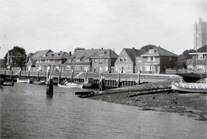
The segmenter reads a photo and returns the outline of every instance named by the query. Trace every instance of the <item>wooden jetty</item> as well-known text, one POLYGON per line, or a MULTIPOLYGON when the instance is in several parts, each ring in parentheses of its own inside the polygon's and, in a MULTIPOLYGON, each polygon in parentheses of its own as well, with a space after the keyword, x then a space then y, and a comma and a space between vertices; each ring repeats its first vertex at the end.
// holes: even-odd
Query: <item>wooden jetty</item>
MULTIPOLYGON (((124 87, 133 86, 138 84, 147 83, 157 82, 169 80, 169 79, 175 81, 179 81, 183 78, 181 76, 169 74, 150 74, 138 73, 130 74, 110 73, 101 73, 101 74, 104 78, 104 84, 106 88, 111 88, 124 87)), ((12 77, 15 82, 17 78, 28 78, 32 80, 44 80, 47 78, 48 74, 52 76, 53 76, 54 85, 64 80, 72 81, 71 80, 78 82, 82 82, 83 83, 86 77, 84 76, 86 76, 85 72, 60 72, 52 71, 48 73, 43 71, 36 72, 28 71, 18 71, 4 70, 0 70, 0 76, 3 80, 12 76, 12 77)), ((87 74, 87 78, 93 78, 94 82, 95 83, 99 84, 100 77, 99 73, 95 73, 89 72, 87 74)))

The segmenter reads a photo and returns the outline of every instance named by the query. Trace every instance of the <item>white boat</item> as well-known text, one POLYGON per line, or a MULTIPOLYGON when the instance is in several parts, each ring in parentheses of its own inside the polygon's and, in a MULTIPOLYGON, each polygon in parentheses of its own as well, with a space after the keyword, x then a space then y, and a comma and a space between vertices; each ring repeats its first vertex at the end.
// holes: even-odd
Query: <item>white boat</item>
POLYGON ((184 83, 180 82, 182 83, 172 83, 171 86, 173 91, 176 91, 190 93, 207 93, 207 83, 184 83))
POLYGON ((21 79, 17 78, 17 83, 30 83, 30 79, 21 79))
POLYGON ((83 84, 79 83, 70 82, 72 83, 68 82, 64 84, 58 84, 59 87, 70 88, 83 88, 83 84))

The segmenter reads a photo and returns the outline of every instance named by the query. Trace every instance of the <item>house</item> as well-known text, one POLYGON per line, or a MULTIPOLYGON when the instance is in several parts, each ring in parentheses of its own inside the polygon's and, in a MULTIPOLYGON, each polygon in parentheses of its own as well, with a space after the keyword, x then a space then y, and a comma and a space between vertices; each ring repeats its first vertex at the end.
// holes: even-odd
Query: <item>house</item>
POLYGON ((128 48, 124 48, 119 55, 116 61, 115 62, 115 73, 134 73, 135 71, 135 67, 136 63, 135 60, 137 56, 139 56, 144 53, 144 50, 140 50, 133 48, 132 49, 128 48))
POLYGON ((64 70, 64 66, 63 65, 66 61, 69 55, 67 52, 63 52, 61 51, 59 52, 49 52, 42 56, 36 58, 35 69, 37 71, 48 71, 46 70, 55 71, 62 71, 64 70))
POLYGON ((202 47, 197 50, 197 52, 191 53, 189 53, 190 58, 188 59, 187 60, 187 70, 190 72, 195 72, 206 73, 207 71, 207 45, 206 45, 202 47))
POLYGON ((114 64, 116 60, 118 57, 118 56, 115 52, 110 49, 99 49, 98 52, 91 57, 92 61, 92 72, 96 73, 100 72, 109 73, 113 73, 114 71, 114 64))
POLYGON ((0 69, 5 69, 6 68, 5 64, 5 60, 4 59, 0 59, 0 69))
POLYGON ((71 55, 65 63, 65 69, 68 71, 72 70, 80 72, 82 71, 97 72, 111 72, 113 69, 114 63, 117 57, 118 57, 116 53, 113 51, 109 49, 86 49, 82 50, 79 50, 75 51, 73 55, 71 55))
POLYGON ((42 51, 38 51, 33 54, 32 53, 29 57, 29 54, 27 60, 26 69, 29 71, 36 71, 36 67, 35 66, 38 58, 51 52, 53 51, 50 50, 40 50, 42 51))
POLYGON ((167 50, 160 47, 156 47, 152 49, 150 49, 146 52, 141 55, 136 57, 136 72, 140 71, 144 73, 165 73, 165 69, 167 68, 171 68, 175 67, 175 64, 177 59, 177 55, 167 50))
POLYGON ((9 69, 24 69, 26 64, 26 59, 27 57, 19 52, 17 51, 8 51, 6 55, 6 68, 9 69))

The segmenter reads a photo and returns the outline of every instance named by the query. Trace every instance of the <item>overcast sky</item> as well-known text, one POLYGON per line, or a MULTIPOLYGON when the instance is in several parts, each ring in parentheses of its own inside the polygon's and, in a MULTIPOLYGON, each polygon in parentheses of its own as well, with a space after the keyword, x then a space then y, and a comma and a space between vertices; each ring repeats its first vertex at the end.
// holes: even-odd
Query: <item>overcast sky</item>
POLYGON ((207 0, 0 0, 0 58, 4 57, 7 51, 13 48, 13 46, 19 46, 24 48, 27 53, 33 52, 46 49, 50 49, 56 52, 61 51, 74 51, 75 48, 80 47, 88 49, 95 48, 107 48, 114 49, 118 55, 123 48, 130 48, 134 47, 138 49, 147 44, 154 44, 162 47, 177 54, 181 54, 184 50, 193 49, 193 25, 200 16, 206 23, 207 19, 207 0))

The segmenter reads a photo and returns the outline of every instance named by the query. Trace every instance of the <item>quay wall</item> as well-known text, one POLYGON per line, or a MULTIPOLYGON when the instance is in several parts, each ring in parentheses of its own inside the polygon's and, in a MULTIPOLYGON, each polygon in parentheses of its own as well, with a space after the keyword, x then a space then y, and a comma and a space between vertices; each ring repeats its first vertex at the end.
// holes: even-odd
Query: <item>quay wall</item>
MULTIPOLYGON (((178 81, 182 80, 182 77, 177 75, 169 74, 149 74, 139 73, 141 74, 135 73, 128 74, 108 73, 103 73, 97 74, 99 73, 85 72, 49 72, 49 75, 53 76, 55 82, 61 81, 66 79, 70 80, 72 79, 76 81, 83 82, 84 82, 84 79, 89 78, 93 78, 93 79, 95 83, 99 83, 99 80, 101 76, 104 77, 105 81, 105 85, 109 87, 117 87, 118 83, 117 83, 119 80, 120 87, 128 86, 132 86, 139 83, 148 83, 164 81, 169 80, 174 81, 178 81)), ((25 78, 36 79, 38 78, 42 80, 45 80, 47 76, 47 72, 36 72, 26 71, 4 70, 0 70, 0 75, 1 79, 4 78, 8 78, 12 76, 14 80, 17 78, 25 78)))

